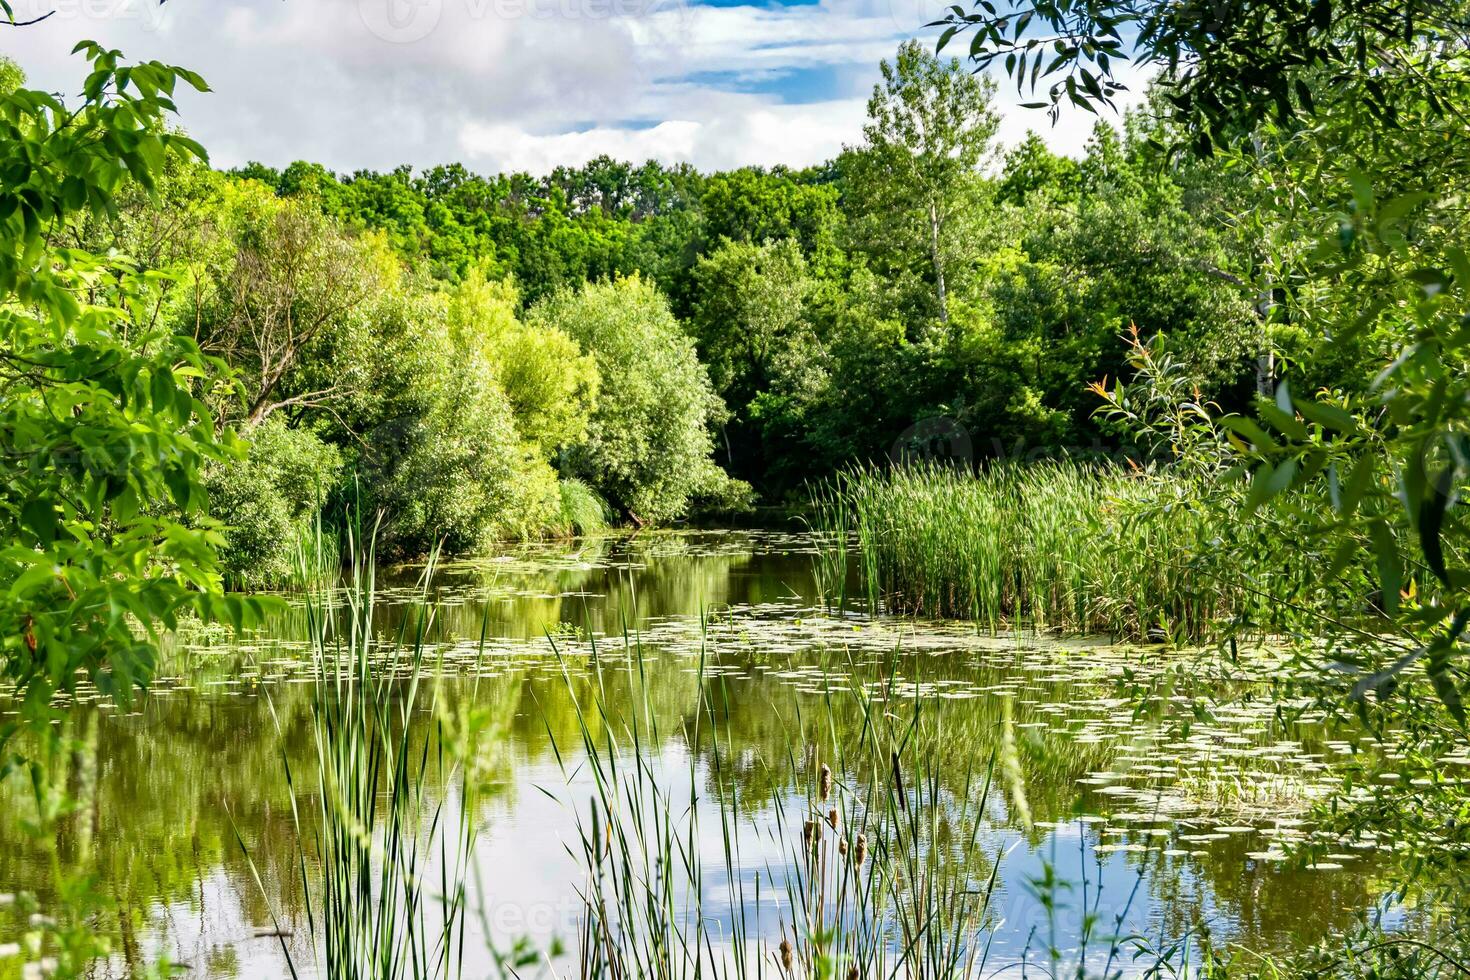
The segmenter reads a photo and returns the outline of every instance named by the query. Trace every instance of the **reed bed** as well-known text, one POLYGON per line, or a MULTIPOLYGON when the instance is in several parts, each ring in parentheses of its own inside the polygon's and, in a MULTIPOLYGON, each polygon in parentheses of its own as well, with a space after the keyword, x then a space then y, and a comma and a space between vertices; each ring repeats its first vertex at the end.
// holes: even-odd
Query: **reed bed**
POLYGON ((974 472, 939 466, 852 469, 813 488, 809 521, 819 545, 816 574, 829 602, 845 603, 851 579, 870 610, 977 621, 992 629, 1026 627, 1189 642, 1203 639, 1211 625, 1231 615, 1239 601, 1220 540, 1228 530, 1210 522, 1176 477, 1069 462, 999 464, 974 472))

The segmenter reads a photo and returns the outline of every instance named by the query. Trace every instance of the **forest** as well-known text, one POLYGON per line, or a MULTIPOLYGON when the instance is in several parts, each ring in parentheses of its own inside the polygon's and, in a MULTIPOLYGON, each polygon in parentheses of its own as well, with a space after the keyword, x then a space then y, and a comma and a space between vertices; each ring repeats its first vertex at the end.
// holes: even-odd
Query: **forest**
MULTIPOLYGON (((350 505, 386 515, 384 544, 399 556, 470 552, 490 541, 598 530, 608 523, 662 525, 799 500, 804 485, 850 464, 889 459, 914 425, 938 418, 966 433, 982 457, 1019 458, 1108 454, 1127 443, 1099 422, 1085 383, 1127 372, 1129 329, 1161 335, 1207 397, 1234 408, 1248 404, 1266 350, 1295 365, 1309 341, 1265 324, 1245 283, 1260 242, 1224 217, 1249 207, 1247 188, 1222 181, 1221 165, 1171 165, 1145 115, 1096 126, 1083 160, 1054 156, 1038 134, 1008 150, 996 144, 995 86, 912 42, 897 52, 872 100, 864 139, 821 168, 700 174, 688 167, 598 159, 545 176, 471 174, 458 165, 337 176, 311 163, 216 172, 201 163, 171 165, 152 193, 125 192, 116 216, 76 229, 78 246, 135 256, 141 271, 188 269, 160 291, 157 318, 231 369, 209 407, 251 445, 247 459, 207 470, 213 516, 227 526, 226 568, 242 583, 270 583, 285 574, 295 537, 325 508, 330 522, 350 505)), ((1366 380, 1329 366, 1310 379, 1343 388, 1366 380)))
MULTIPOLYGON (((1470 847, 1465 635, 1470 625, 1470 245, 1470 5, 1420 0, 1224 0, 1220 4, 980 0, 955 6, 880 63, 861 132, 821 166, 725 169, 600 157, 545 173, 476 173, 459 164, 337 174, 317 162, 216 167, 176 109, 175 91, 209 92, 200 73, 80 41, 73 57, 79 95, 29 88, 23 60, 0 59, 0 875, 0 976, 205 976, 711 978, 1450 978, 1470 973, 1464 861, 1470 847), (1049 148, 1047 126, 1084 114, 1092 132, 1076 158, 1049 148), (1001 110, 1021 99, 1036 125, 1022 141, 1000 141, 1001 110), (560 908, 547 922, 496 914, 560 908)), ((5 30, 27 29, 0 0, 5 30)))

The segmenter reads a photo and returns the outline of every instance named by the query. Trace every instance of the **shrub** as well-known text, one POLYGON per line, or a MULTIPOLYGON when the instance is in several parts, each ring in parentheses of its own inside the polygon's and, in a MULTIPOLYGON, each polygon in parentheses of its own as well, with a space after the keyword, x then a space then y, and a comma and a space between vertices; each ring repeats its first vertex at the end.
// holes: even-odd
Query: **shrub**
POLYGON ((420 556, 440 544, 447 553, 471 552, 500 537, 534 535, 554 525, 560 508, 554 472, 517 431, 512 405, 484 348, 469 331, 451 329, 443 295, 404 291, 386 300, 378 321, 383 361, 378 386, 384 395, 360 438, 365 445, 358 458, 367 511, 383 513, 383 553, 398 557, 420 556))
POLYGON ((337 483, 343 463, 340 452, 307 430, 289 428, 283 419, 272 417, 251 432, 248 458, 216 465, 205 476, 212 515, 226 526, 222 563, 228 577, 236 584, 248 586, 279 584, 292 575, 295 550, 301 535, 310 529, 327 494, 337 483))

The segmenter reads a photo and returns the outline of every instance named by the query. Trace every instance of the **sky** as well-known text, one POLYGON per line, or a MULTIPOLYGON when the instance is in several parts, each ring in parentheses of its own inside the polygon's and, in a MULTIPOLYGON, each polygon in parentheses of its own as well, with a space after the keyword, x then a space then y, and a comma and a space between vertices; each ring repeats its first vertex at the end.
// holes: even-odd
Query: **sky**
MULTIPOLYGON (((810 166, 860 142, 866 101, 878 76, 877 64, 911 36, 933 44, 937 32, 923 28, 944 6, 943 0, 821 0, 749 3, 744 0, 167 0, 13 0, 17 20, 56 11, 41 24, 0 34, 0 52, 22 65, 32 86, 71 95, 79 90, 84 66, 70 48, 82 37, 121 49, 130 60, 155 59, 192 68, 204 76, 213 91, 179 98, 183 126, 207 147, 216 166, 229 167, 255 160, 280 167, 296 159, 314 160, 338 172, 459 162, 478 172, 525 170, 537 175, 605 153, 621 159, 690 162, 705 170, 751 165, 810 166)), ((1035 128, 1057 151, 1080 154, 1094 118, 1074 111, 1052 125, 1045 112, 1020 108, 1021 97, 1003 85, 998 98, 1002 143, 1011 144, 1035 128)))

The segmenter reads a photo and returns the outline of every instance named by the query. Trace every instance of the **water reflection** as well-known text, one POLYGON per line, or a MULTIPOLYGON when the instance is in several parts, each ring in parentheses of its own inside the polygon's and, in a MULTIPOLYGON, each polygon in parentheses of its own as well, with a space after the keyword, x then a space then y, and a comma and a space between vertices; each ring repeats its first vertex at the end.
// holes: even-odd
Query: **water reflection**
MULTIPOLYGON (((581 744, 576 706, 593 700, 647 711, 661 736, 655 749, 670 773, 695 769, 708 790, 718 763, 753 827, 748 876, 785 853, 769 838, 779 807, 801 805, 789 760, 841 756, 865 720, 858 692, 895 714, 923 710, 925 756, 953 794, 994 756, 1007 727, 1019 753, 1031 829, 1013 820, 1014 799, 992 797, 980 852, 999 862, 994 963, 1020 958, 1042 911, 1028 884, 1051 862, 1065 878, 1102 890, 1104 919, 1126 906, 1125 929, 1176 937, 1203 923, 1262 953, 1293 948, 1344 927, 1381 894, 1373 842, 1340 842, 1339 869, 1294 869, 1275 860, 1276 848, 1311 831, 1279 816, 1304 805, 1332 774, 1325 761, 1340 742, 1311 719, 1287 722, 1267 705, 1201 721, 1172 692, 1164 659, 1097 643, 1044 644, 977 635, 964 626, 875 622, 822 614, 814 605, 809 542, 793 535, 688 533, 517 548, 496 559, 443 566, 430 586, 436 609, 430 638, 447 671, 440 695, 450 716, 468 706, 489 707, 492 726, 475 757, 477 877, 470 946, 503 945, 524 935, 544 947, 575 932, 579 875, 566 851, 587 786, 566 783, 557 755, 581 744), (1124 677, 1161 680, 1141 712, 1119 687, 1124 677)), ((63 723, 70 749, 51 774, 81 806, 60 824, 54 850, 64 864, 94 874, 106 903, 97 913, 118 954, 110 975, 127 976, 161 948, 202 976, 283 976, 281 939, 258 935, 278 915, 299 962, 309 962, 284 758, 302 786, 314 786, 310 675, 302 613, 292 613, 243 642, 206 630, 178 638, 155 691, 128 713, 86 693, 63 723), (241 843, 261 873, 257 886, 241 843)), ((30 890, 43 910, 49 901, 51 846, 22 832, 28 789, 12 779, 0 791, 0 895, 30 890)), ((419 589, 419 568, 386 570, 374 627, 393 636, 419 589)), ((728 919, 730 896, 713 883, 701 902, 707 915, 728 919)), ((0 908, 0 945, 24 927, 15 903, 0 908)), ((1061 911, 1062 936, 1085 914, 1079 897, 1061 911)), ((1232 666, 1221 684, 1248 685, 1251 671, 1232 666)), ((484 975, 489 958, 475 951, 468 975, 484 975)), ((955 868, 955 874, 987 875, 989 868, 955 868)), ((0 978, 19 963, 0 959, 0 978)))

